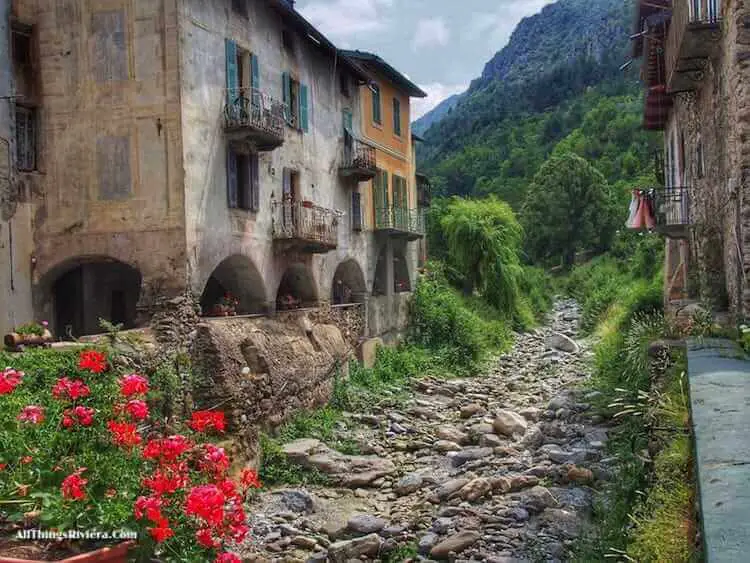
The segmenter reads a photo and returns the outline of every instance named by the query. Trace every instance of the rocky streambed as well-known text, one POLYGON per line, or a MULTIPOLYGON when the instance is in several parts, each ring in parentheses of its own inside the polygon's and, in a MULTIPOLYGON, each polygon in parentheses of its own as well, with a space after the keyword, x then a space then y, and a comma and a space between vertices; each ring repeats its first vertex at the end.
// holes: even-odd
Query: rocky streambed
POLYGON ((575 301, 558 301, 546 326, 531 333, 519 335, 511 352, 497 359, 486 376, 468 379, 414 381, 407 403, 396 410, 374 406, 369 413, 349 413, 337 431, 360 444, 365 455, 351 456, 336 452, 315 439, 302 439, 284 446, 285 454, 294 462, 328 475, 333 486, 270 490, 263 493, 252 508, 252 537, 244 547, 250 559, 273 561, 428 560, 508 562, 525 561, 565 561, 588 516, 597 484, 612 477, 612 460, 603 459, 607 432, 588 404, 594 392, 582 390, 580 385, 588 378, 590 352, 586 341, 576 342, 579 314, 575 301))

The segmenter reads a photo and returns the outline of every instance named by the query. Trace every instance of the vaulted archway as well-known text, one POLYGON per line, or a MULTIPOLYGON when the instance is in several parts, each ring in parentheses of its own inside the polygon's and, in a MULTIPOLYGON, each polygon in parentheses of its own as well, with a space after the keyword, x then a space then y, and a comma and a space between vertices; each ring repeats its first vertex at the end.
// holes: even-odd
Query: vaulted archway
POLYGON ((267 312, 267 303, 265 287, 262 276, 249 257, 237 254, 224 259, 214 270, 205 285, 200 302, 202 314, 206 316, 222 316, 226 313, 241 314, 259 314, 267 312))
POLYGON ((331 302, 335 305, 339 305, 365 302, 367 289, 364 275, 360 266, 354 259, 350 259, 339 264, 334 275, 331 293, 331 302))
POLYGON ((304 264, 297 264, 289 267, 285 272, 279 285, 277 292, 277 310, 286 310, 317 306, 318 302, 318 293, 312 272, 304 264))

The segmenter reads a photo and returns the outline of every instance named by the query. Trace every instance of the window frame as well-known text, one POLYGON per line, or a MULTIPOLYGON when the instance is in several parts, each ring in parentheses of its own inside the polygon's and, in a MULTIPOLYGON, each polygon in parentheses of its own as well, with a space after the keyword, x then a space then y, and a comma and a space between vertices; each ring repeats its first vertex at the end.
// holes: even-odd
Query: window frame
POLYGON ((241 151, 229 146, 227 180, 228 208, 237 210, 258 213, 260 206, 260 165, 258 153, 241 151), (233 158, 234 173, 232 174, 229 169, 233 158), (233 205, 232 192, 234 192, 234 203, 233 205))
POLYGON ((402 135, 402 122, 401 105, 401 101, 397 97, 393 97, 393 120, 394 134, 399 137, 403 136, 402 135))
POLYGON ((372 84, 371 87, 372 106, 371 110, 373 123, 379 126, 382 126, 382 99, 380 87, 376 84, 372 84))
POLYGON ((27 172, 31 172, 38 169, 38 122, 37 109, 16 104, 15 109, 15 160, 16 168, 20 171, 27 172), (20 123, 19 115, 25 115, 23 128, 20 123), (26 150, 25 158, 21 158, 21 151, 25 148, 26 150), (21 136, 22 128, 24 133, 24 143, 21 143, 21 136))

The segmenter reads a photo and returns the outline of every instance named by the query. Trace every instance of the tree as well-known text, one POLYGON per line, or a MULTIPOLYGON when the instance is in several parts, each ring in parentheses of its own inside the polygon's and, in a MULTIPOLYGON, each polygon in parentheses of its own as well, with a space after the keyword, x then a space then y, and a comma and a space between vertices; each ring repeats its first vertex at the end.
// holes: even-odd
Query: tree
POLYGON ((569 267, 573 265, 576 251, 586 249, 604 250, 609 244, 616 229, 613 197, 605 177, 586 160, 574 154, 569 153, 551 157, 542 165, 529 188, 522 212, 522 220, 526 234, 526 248, 533 261, 544 263, 562 259, 564 266, 569 267))

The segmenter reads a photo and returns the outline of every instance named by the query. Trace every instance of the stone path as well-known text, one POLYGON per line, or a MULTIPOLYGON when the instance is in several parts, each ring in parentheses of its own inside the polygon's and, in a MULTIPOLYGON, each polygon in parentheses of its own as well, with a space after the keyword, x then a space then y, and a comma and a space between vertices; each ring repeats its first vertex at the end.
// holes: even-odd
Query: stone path
POLYGON ((441 380, 427 379, 416 382, 405 406, 396 410, 374 407, 370 413, 348 415, 338 431, 364 446, 365 456, 348 456, 334 451, 315 440, 301 440, 284 447, 289 458, 330 475, 336 486, 278 490, 264 493, 252 510, 253 535, 245 555, 268 561, 333 561, 368 560, 403 561, 413 557, 426 560, 509 562, 520 561, 567 561, 570 548, 585 522, 597 481, 611 479, 611 460, 602 459, 607 433, 587 405, 592 393, 575 389, 586 379, 590 354, 587 343, 575 341, 579 315, 575 302, 557 302, 547 327, 519 336, 511 353, 499 358, 487 376, 470 379, 441 380))

